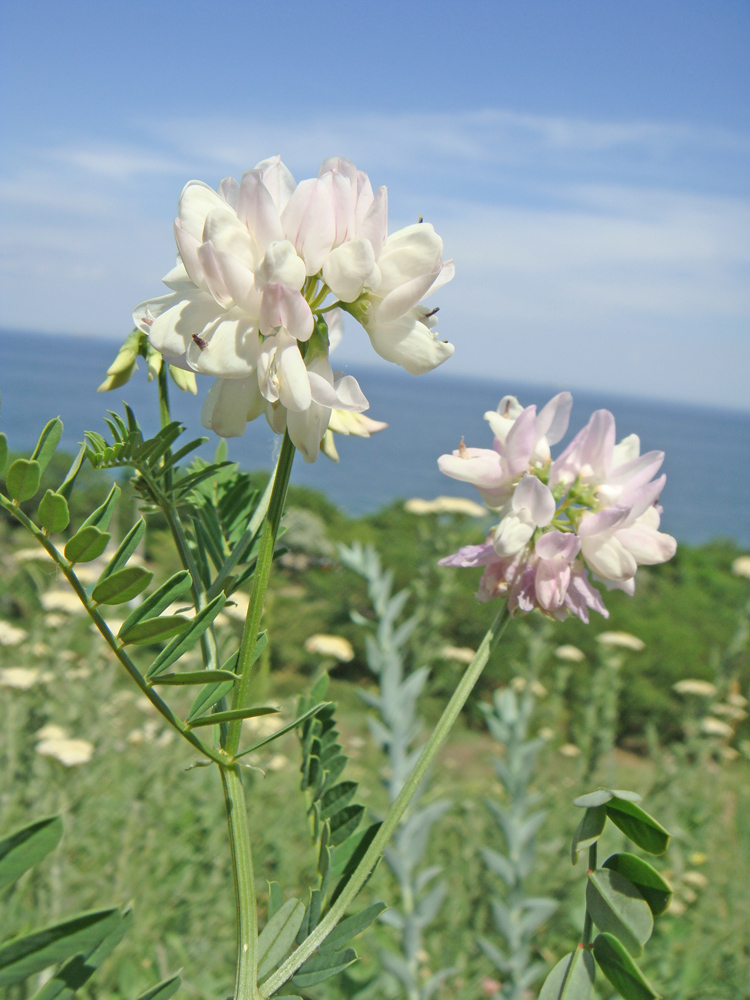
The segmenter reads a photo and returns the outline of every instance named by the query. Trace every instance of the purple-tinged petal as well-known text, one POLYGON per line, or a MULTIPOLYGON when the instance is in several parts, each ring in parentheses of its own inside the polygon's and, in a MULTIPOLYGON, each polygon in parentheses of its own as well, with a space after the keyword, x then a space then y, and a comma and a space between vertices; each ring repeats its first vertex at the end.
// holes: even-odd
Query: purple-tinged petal
POLYGON ((285 237, 291 241, 305 262, 307 275, 313 275, 319 271, 327 255, 332 249, 336 233, 336 223, 334 210, 331 174, 325 174, 321 177, 302 181, 297 187, 282 215, 282 221, 285 237))
POLYGON ((502 453, 507 463, 510 475, 515 478, 525 472, 528 468, 533 448, 536 418, 536 407, 532 405, 526 408, 515 421, 506 438, 503 446, 502 453))
POLYGON ((438 565, 462 567, 470 567, 485 566, 498 561, 492 543, 488 542, 481 545, 471 545, 460 548, 456 553, 439 560, 438 565))
POLYGON ((314 327, 314 319, 309 305, 299 291, 294 291, 279 283, 267 284, 262 294, 259 318, 260 330, 264 336, 269 336, 279 329, 284 329, 293 337, 301 341, 309 340, 314 327))
POLYGON ((218 187, 217 192, 219 195, 236 214, 239 192, 239 184, 234 177, 229 176, 221 181, 218 187))
POLYGON ((628 524, 632 523, 657 502, 666 482, 666 475, 662 474, 659 478, 632 491, 624 490, 621 497, 621 506, 627 505, 630 509, 628 524))
POLYGON ((581 548, 584 559, 597 576, 605 580, 625 580, 635 575, 637 568, 637 563, 635 559, 615 537, 607 534, 583 538, 581 548))
POLYGON ((505 481, 499 457, 496 452, 488 449, 464 448, 449 455, 443 455, 438 460, 438 467, 441 472, 457 480, 467 482, 479 488, 488 489, 496 489, 502 486, 505 481))
POLYGON ((356 233, 358 237, 368 240, 372 247, 376 261, 379 259, 387 238, 388 201, 386 188, 381 186, 361 221, 357 221, 356 233))
POLYGON ((242 178, 239 191, 237 212, 238 218, 248 229, 258 245, 259 251, 263 252, 268 243, 284 239, 279 210, 263 180, 260 171, 256 169, 245 173, 242 178))
POLYGON ((520 552, 529 542, 534 532, 536 526, 528 510, 523 506, 521 509, 503 517, 495 529, 493 535, 493 545, 498 556, 505 557, 513 556, 520 552))
POLYGON ((618 506, 606 508, 596 513, 585 513, 581 519, 578 529, 579 537, 584 538, 614 531, 628 520, 631 512, 630 507, 618 506))
POLYGON ((550 559, 542 559, 537 566, 535 576, 535 591, 538 602, 544 610, 553 612, 562 606, 570 580, 571 574, 569 562, 561 556, 550 559))
POLYGON ((203 271, 205 283, 209 291, 219 305, 225 309, 229 308, 233 303, 232 297, 229 292, 225 283, 220 269, 215 258, 212 245, 208 243, 202 243, 197 250, 197 256, 203 271))
POLYGON ((614 417, 609 411, 602 409, 594 412, 585 430, 586 434, 581 447, 580 458, 582 467, 581 471, 585 480, 594 482, 607 480, 615 441, 615 422, 614 417))
POLYGON ((575 534, 556 531, 550 531, 542 535, 535 544, 535 553, 542 559, 552 559, 560 556, 570 562, 575 558, 580 550, 581 544, 580 540, 575 534))
POLYGON ((637 522, 617 532, 617 539, 637 561, 639 565, 655 565, 669 560, 674 556, 677 546, 676 540, 668 534, 656 531, 644 524, 637 522))
POLYGON ((556 507, 554 497, 548 487, 535 476, 526 473, 514 490, 512 503, 513 509, 517 512, 524 508, 528 510, 535 526, 544 527, 550 523, 554 516, 556 507))
POLYGON ((542 409, 537 418, 535 432, 535 443, 545 436, 549 445, 554 445, 562 439, 567 431, 573 400, 571 393, 567 392, 562 392, 553 397, 542 409))

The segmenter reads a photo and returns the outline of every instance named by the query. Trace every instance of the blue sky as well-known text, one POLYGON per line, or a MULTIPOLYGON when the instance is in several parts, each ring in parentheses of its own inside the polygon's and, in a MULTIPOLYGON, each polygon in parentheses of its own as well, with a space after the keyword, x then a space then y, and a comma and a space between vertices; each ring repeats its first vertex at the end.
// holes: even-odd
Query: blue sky
MULTIPOLYGON (((300 180, 330 154, 350 156, 377 184, 388 184, 392 229, 424 215, 444 238, 446 255, 456 258, 457 277, 439 296, 441 334, 457 346, 444 370, 507 379, 750 408, 750 185, 749 4, 747 0, 590 2, 526 0, 457 3, 223 2, 40 3, 6 0, 0 24, 3 149, 0 156, 1 327, 122 337, 130 327, 130 307, 156 293, 175 255, 171 227, 180 188, 192 176, 214 183, 278 151, 300 180)), ((350 330, 339 356, 351 369, 374 358, 365 337, 350 330)))

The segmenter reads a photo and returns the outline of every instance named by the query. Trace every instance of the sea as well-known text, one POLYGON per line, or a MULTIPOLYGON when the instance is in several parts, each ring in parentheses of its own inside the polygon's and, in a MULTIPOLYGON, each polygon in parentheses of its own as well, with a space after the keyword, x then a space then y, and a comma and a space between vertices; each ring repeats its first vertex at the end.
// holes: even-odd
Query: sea
MULTIPOLYGON (((525 384, 509 379, 455 377, 442 369, 417 379, 392 366, 385 369, 356 366, 355 374, 370 402, 369 416, 388 422, 389 428, 368 439, 335 437, 341 461, 334 464, 323 455, 313 465, 296 458, 292 481, 320 490, 353 517, 411 497, 430 499, 438 495, 476 496, 472 488, 439 474, 437 457, 456 448, 463 437, 468 446, 491 447, 491 435, 482 413, 495 408, 503 394, 515 394, 524 405, 542 405, 563 387, 525 384)), ((594 409, 609 408, 616 418, 618 437, 638 433, 643 451, 657 449, 665 451, 662 528, 682 542, 701 544, 716 539, 731 539, 741 548, 750 550, 750 413, 584 391, 576 393, 568 438, 583 426, 594 409)), ((46 420, 59 415, 65 423, 62 446, 72 452, 87 429, 106 434, 103 418, 107 409, 122 411, 122 399, 129 401, 146 433, 158 429, 156 383, 147 384, 144 361, 129 384, 105 395, 95 392, 117 351, 117 342, 103 339, 0 330, 0 426, 14 452, 32 449, 46 420)), ((229 440, 229 457, 245 469, 271 468, 280 444, 262 418, 249 425, 243 437, 229 440)), ((210 436, 202 452, 208 458, 220 440, 200 426, 200 409, 211 380, 199 378, 198 398, 171 389, 172 416, 186 424, 191 436, 210 436)))

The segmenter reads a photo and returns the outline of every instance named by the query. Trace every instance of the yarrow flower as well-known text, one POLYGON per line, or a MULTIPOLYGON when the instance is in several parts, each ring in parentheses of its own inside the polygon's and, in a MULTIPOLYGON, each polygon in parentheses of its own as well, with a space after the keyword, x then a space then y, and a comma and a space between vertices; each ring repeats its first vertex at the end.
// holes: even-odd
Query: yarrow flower
POLYGON ((587 425, 553 462, 550 450, 567 432, 572 400, 570 392, 556 395, 538 414, 536 406, 522 407, 514 396, 503 397, 497 410, 484 415, 495 435, 493 449, 468 448, 462 443, 457 450, 438 459, 441 472, 476 486, 487 505, 499 511, 499 522, 483 545, 467 546, 441 561, 441 565, 485 567, 477 595, 480 601, 507 596, 511 613, 538 609, 558 619, 572 613, 588 623, 590 609, 609 617, 600 595, 589 580, 589 570, 610 589, 617 588, 633 594, 637 565, 653 565, 670 559, 677 549, 674 538, 658 531, 661 511, 657 501, 667 477, 655 478, 665 454, 655 451, 640 456, 640 439, 632 434, 615 445, 615 419, 606 409, 595 412, 587 425))
POLYGON ((377 354, 417 375, 433 369, 454 353, 452 344, 438 340, 434 331, 436 309, 428 310, 418 303, 454 276, 453 262, 442 260, 442 241, 429 224, 421 223, 387 235, 387 189, 373 190, 368 177, 347 159, 333 158, 324 161, 317 177, 297 182, 278 156, 261 162, 238 181, 226 177, 215 191, 202 182, 189 181, 180 197, 175 229, 179 263, 163 280, 172 293, 140 304, 133 313, 136 325, 170 364, 217 377, 204 406, 203 423, 225 438, 243 434, 247 423, 264 413, 275 432, 286 430, 307 461, 315 461, 333 412, 359 414, 370 406, 355 379, 333 371, 329 359, 328 315, 337 307, 346 310, 363 325, 377 354))

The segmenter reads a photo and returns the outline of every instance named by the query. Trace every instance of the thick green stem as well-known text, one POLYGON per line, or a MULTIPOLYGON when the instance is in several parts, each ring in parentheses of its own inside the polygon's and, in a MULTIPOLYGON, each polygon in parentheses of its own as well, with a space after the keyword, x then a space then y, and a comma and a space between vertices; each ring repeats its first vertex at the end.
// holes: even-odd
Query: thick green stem
MULTIPOLYGON (((239 681, 235 684, 232 705, 233 710, 245 708, 249 691, 254 650, 260 625, 278 530, 284 506, 295 449, 288 434, 285 433, 277 465, 273 488, 269 504, 267 517, 262 531, 258 556, 240 648, 236 671, 239 675, 239 681)), ((229 724, 225 750, 231 757, 239 749, 242 721, 238 720, 229 724)))
POLYGON ((228 824, 236 909, 237 931, 237 955, 234 1000, 257 1000, 260 996, 257 986, 258 952, 257 945, 258 939, 257 910, 252 857, 248 827, 245 796, 238 765, 220 768, 228 824))
POLYGON ((263 997, 270 997, 309 958, 332 931, 362 887, 404 814, 474 687, 510 618, 506 603, 486 634, 423 750, 421 756, 392 806, 362 859, 336 901, 318 926, 266 982, 261 990, 263 997))

